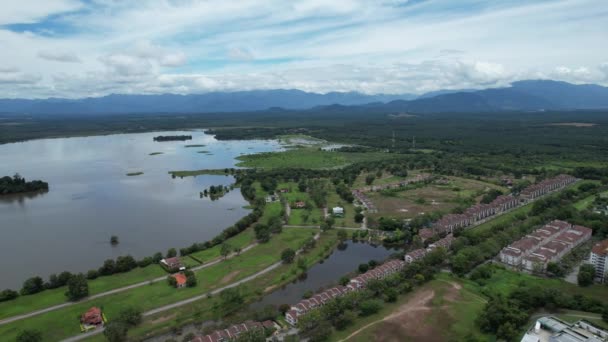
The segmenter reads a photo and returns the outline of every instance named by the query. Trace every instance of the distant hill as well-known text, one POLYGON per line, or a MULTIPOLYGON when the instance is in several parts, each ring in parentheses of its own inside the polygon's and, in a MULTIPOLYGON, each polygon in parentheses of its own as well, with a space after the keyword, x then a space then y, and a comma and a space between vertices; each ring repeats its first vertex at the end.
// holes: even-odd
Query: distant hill
POLYGON ((524 111, 560 110, 581 109, 608 109, 608 88, 597 85, 586 84, 582 85, 576 85, 564 82, 545 80, 526 81, 514 82, 510 87, 489 89, 473 91, 469 90, 460 92, 448 91, 441 91, 436 94, 425 94, 414 100, 408 101, 398 100, 376 106, 376 108, 391 111, 405 111, 415 113, 450 112, 469 112, 524 111))
POLYGON ((332 92, 325 94, 311 93, 298 90, 255 90, 253 91, 225 92, 215 92, 202 94, 180 95, 173 94, 151 95, 122 95, 114 94, 98 98, 70 99, 61 99, 53 98, 41 100, 13 99, 0 99, 0 112, 47 114, 105 114, 128 113, 180 113, 203 112, 237 112, 265 110, 271 108, 276 109, 306 109, 314 107, 337 104, 350 106, 378 102, 382 103, 400 99, 412 99, 417 96, 408 94, 398 95, 367 95, 355 92, 332 92))
POLYGON ((90 114, 149 113, 194 113, 298 110, 306 109, 317 110, 362 112, 372 110, 380 111, 421 113, 454 112, 540 111, 547 110, 596 109, 608 109, 608 88, 592 84, 576 85, 564 82, 544 80, 515 81, 510 87, 479 90, 441 90, 424 94, 418 97, 410 94, 396 95, 368 95, 355 92, 333 92, 325 94, 311 93, 298 90, 262 90, 231 92, 215 92, 202 94, 180 95, 173 94, 153 95, 121 95, 115 94, 97 98, 28 100, 24 99, 0 99, 0 112, 42 114, 90 114))

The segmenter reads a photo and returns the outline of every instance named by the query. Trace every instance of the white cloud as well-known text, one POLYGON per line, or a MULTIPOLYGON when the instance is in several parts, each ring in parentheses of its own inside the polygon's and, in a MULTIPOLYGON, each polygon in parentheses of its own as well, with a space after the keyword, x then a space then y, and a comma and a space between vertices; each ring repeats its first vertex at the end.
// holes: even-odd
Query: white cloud
POLYGON ((409 1, 389 0, 293 0, 246 0, 236 1, 160 0, 120 1, 95 0, 90 3, 65 0, 37 2, 34 7, 31 0, 22 0, 21 5, 9 4, 0 14, 0 23, 40 23, 39 30, 19 32, 0 27, 0 64, 12 70, 13 76, 2 75, 7 80, 31 80, 18 87, 0 86, 0 92, 24 97, 55 96, 81 97, 118 92, 134 93, 189 92, 267 88, 296 88, 318 92, 355 90, 370 93, 378 92, 389 93, 421 92, 443 88, 476 88, 507 85, 512 81, 529 78, 553 78, 577 83, 590 82, 608 85, 608 47, 604 43, 608 28, 608 4, 603 0, 561 0, 538 2, 501 2, 464 0, 456 5, 450 0, 409 1), (64 28, 51 36, 34 33, 56 29, 53 25, 45 26, 44 19, 50 15, 58 16, 54 23, 64 28), (72 12, 84 5, 93 6, 86 11, 72 12))
POLYGON ((39 52, 38 53, 38 57, 51 61, 61 62, 68 63, 79 63, 81 62, 80 58, 76 55, 71 53, 58 52, 48 51, 41 51, 39 52))
POLYGON ((233 47, 229 49, 228 53, 228 57, 231 59, 241 61, 250 61, 255 59, 255 58, 253 54, 249 49, 241 47, 233 47))
POLYGON ((79 9, 82 4, 76 0, 46 0, 42 1, 36 0, 21 0, 17 1, 3 1, 1 10, 0 11, 0 25, 27 23, 33 23, 50 15, 79 9))

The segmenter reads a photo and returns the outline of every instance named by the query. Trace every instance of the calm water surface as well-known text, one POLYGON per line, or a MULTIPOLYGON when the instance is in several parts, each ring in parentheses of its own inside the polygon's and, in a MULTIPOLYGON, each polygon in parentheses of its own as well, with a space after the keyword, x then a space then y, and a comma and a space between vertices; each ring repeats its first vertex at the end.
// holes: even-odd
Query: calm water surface
POLYGON ((243 208, 247 203, 236 188, 218 201, 199 198, 199 192, 211 185, 230 185, 234 178, 223 176, 203 176, 172 179, 167 171, 234 167, 238 155, 278 150, 281 145, 272 141, 218 141, 202 132, 184 132, 180 131, 37 140, 19 143, 0 145, 0 176, 19 173, 28 180, 39 179, 49 182, 50 192, 43 194, 0 198, 0 288, 19 288, 26 278, 39 275, 46 279, 49 274, 64 271, 77 272, 99 267, 105 259, 130 254, 138 258, 174 247, 178 248, 208 240, 249 212, 243 208), (158 135, 176 135, 191 134, 194 139, 187 141, 154 142, 152 138, 158 135), (118 235, 120 244, 114 248, 108 243, 111 235, 118 235), (144 175, 129 177, 125 173, 142 171, 144 175), (189 144, 205 144, 205 147, 184 148, 189 144), (153 152, 164 152, 160 155, 149 156, 153 152), (212 155, 197 153, 208 150, 212 155))
POLYGON ((327 259, 309 269, 305 278, 296 281, 287 285, 283 288, 272 293, 266 296, 260 301, 252 305, 252 308, 260 308, 270 305, 277 307, 282 304, 294 304, 300 301, 304 293, 308 291, 316 292, 320 290, 334 285, 339 281, 341 277, 357 270, 358 266, 371 260, 381 261, 388 258, 391 254, 396 253, 398 249, 388 248, 384 246, 365 243, 346 242, 332 253, 327 259))

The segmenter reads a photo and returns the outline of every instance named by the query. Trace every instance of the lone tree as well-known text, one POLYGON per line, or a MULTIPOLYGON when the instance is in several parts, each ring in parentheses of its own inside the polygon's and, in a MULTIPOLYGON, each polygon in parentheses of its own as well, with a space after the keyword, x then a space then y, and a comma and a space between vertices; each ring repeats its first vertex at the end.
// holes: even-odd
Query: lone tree
POLYGON ((229 244, 225 243, 223 244, 222 244, 220 252, 223 258, 226 259, 230 254, 232 250, 232 248, 229 244))
POLYGON ((119 312, 117 320, 123 323, 129 327, 133 327, 136 326, 142 322, 142 313, 140 309, 133 307, 127 307, 119 312))
POLYGON ((68 291, 64 294, 72 301, 76 301, 85 297, 89 295, 89 288, 87 278, 81 273, 76 275, 75 275, 70 278, 67 283, 68 287, 68 291))
POLYGON ((111 321, 106 325, 103 333, 106 338, 109 342, 122 342, 126 340, 128 329, 127 325, 122 322, 118 321, 111 321))
POLYGON ((346 230, 340 229, 337 235, 340 241, 345 241, 348 237, 346 230))
POLYGON ((281 260, 282 258, 283 263, 288 264, 292 263, 294 261, 296 254, 294 250, 290 248, 284 249, 281 255, 281 260))
POLYGON ((119 242, 119 240, 117 236, 113 235, 112 235, 110 239, 110 243, 113 245, 117 245, 119 242))
POLYGON ((22 330, 17 336, 16 341, 19 342, 38 342, 42 341, 42 334, 40 331, 36 330, 22 330))
POLYGON ((585 287, 590 285, 593 283, 595 275, 595 267, 589 264, 585 264, 580 267, 579 272, 577 278, 579 286, 581 286, 585 287))

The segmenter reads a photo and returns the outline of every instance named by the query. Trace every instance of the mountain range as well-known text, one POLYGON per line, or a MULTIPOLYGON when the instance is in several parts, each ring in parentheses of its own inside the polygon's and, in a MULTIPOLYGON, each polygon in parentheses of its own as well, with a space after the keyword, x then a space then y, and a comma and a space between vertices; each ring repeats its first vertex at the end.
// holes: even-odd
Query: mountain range
POLYGON ((355 92, 318 94, 296 90, 261 90, 230 92, 216 92, 186 95, 167 94, 157 95, 125 95, 115 94, 94 98, 72 99, 51 98, 47 99, 0 99, 0 112, 11 113, 52 114, 108 114, 131 113, 174 113, 263 111, 271 108, 276 109, 295 110, 339 107, 348 106, 358 110, 374 109, 382 111, 420 113, 451 112, 539 111, 546 110, 608 109, 608 87, 591 84, 576 85, 564 82, 547 80, 529 80, 512 83, 510 87, 479 90, 466 89, 462 90, 440 90, 418 96, 410 94, 392 95, 368 95, 355 92))

